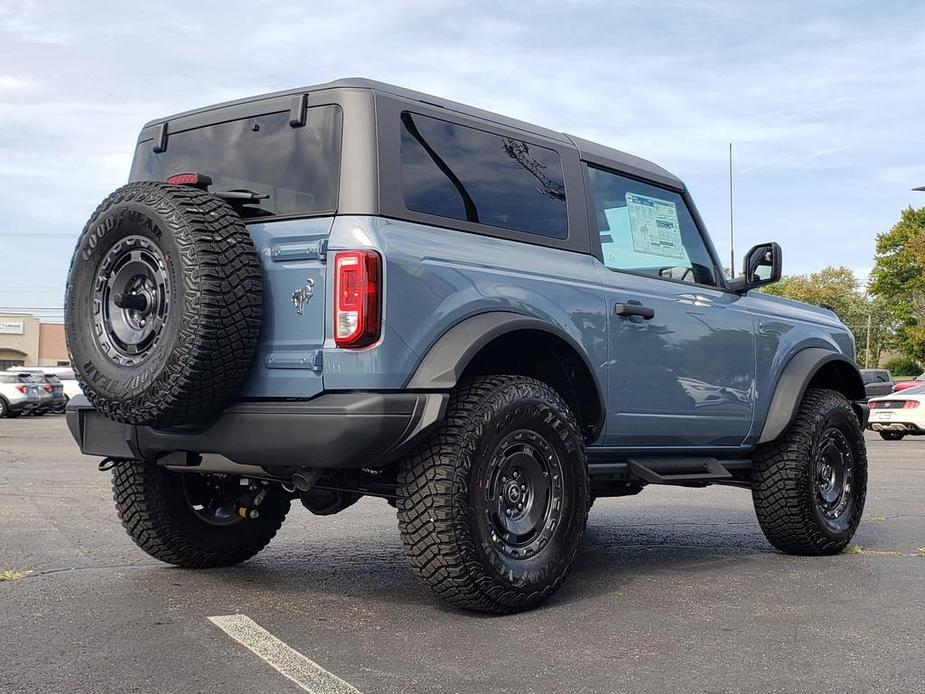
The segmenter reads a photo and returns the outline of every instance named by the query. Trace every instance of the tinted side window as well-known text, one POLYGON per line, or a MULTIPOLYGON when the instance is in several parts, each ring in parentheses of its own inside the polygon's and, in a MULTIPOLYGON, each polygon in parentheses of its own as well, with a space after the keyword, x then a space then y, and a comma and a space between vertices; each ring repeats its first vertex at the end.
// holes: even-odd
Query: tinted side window
POLYGON ((568 228, 564 181, 559 155, 553 150, 519 140, 404 111, 401 118, 401 169, 404 204, 409 210, 560 239, 568 237, 568 228))
POLYGON ((682 197, 676 193, 593 167, 588 166, 597 231, 600 235, 604 264, 610 268, 692 283, 711 285, 718 285, 714 263, 682 197))

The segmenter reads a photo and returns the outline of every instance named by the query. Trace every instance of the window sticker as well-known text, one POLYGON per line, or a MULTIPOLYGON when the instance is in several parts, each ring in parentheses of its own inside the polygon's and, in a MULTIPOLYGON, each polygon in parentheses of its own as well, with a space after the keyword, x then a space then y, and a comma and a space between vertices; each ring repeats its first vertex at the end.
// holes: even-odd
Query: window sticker
POLYGON ((625 196, 633 247, 636 252, 667 257, 678 258, 684 257, 679 220, 675 203, 635 193, 627 192, 625 196))

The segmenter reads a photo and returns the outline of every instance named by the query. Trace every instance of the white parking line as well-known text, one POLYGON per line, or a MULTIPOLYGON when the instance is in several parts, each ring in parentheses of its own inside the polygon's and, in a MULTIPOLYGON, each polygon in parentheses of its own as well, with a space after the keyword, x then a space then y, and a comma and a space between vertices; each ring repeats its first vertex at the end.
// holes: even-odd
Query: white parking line
POLYGON ((294 683, 311 694, 361 694, 358 690, 343 680, 324 669, 268 632, 247 616, 242 614, 208 617, 210 621, 294 683))

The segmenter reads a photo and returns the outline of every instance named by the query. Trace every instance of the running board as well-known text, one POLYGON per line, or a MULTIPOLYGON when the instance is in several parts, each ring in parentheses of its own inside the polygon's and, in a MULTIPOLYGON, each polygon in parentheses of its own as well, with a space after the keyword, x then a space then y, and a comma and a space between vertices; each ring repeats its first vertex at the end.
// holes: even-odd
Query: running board
POLYGON ((731 480, 735 477, 730 470, 749 470, 752 462, 746 459, 720 459, 712 457, 635 457, 619 462, 591 462, 587 467, 592 478, 602 478, 634 480, 655 484, 669 484, 693 482, 709 482, 731 480))

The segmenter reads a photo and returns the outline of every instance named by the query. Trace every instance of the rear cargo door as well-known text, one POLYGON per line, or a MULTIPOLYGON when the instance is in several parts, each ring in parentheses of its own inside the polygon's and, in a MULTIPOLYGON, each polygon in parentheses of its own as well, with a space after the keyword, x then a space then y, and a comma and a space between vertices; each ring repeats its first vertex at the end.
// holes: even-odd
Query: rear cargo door
POLYGON ((334 217, 327 217, 247 225, 260 258, 263 283, 263 319, 259 344, 240 397, 306 398, 314 396, 322 390, 322 349, 325 336, 325 282, 326 248, 334 217))

